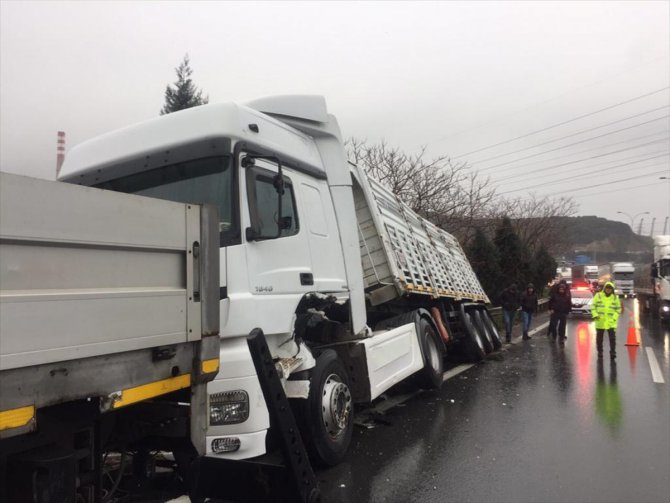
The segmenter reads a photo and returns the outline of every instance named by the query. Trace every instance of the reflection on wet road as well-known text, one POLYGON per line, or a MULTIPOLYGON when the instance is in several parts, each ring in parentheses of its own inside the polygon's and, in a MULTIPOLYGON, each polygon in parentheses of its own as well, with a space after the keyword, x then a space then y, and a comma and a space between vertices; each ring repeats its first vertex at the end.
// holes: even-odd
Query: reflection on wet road
POLYGON ((553 343, 540 331, 528 342, 517 341, 486 361, 446 381, 440 392, 425 392, 388 412, 374 429, 356 428, 352 452, 341 466, 318 472, 325 502, 500 502, 668 502, 670 493, 670 392, 667 384, 670 370, 670 329, 638 315, 634 301, 628 300, 617 331, 617 361, 612 363, 608 357, 609 347, 605 339, 605 359, 598 363, 593 324, 586 319, 569 319, 565 348, 553 343), (649 354, 653 354, 664 382, 654 382, 649 354), (631 334, 642 346, 625 346, 631 334))

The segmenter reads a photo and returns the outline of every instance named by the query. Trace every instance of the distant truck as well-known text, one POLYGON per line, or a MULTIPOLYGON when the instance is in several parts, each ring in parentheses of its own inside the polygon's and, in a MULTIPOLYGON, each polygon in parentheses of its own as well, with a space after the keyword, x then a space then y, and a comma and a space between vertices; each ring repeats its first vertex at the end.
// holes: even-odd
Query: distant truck
POLYGON ((611 262, 606 264, 602 264, 598 266, 598 282, 601 285, 608 281, 615 283, 615 293, 621 297, 635 297, 634 280, 635 268, 633 264, 629 262, 611 262))
POLYGON ((564 280, 569 284, 573 283, 572 282, 572 272, 571 267, 563 266, 557 268, 556 273, 556 279, 560 281, 560 280, 564 280))
POLYGON ((584 277, 587 282, 591 284, 598 281, 599 277, 598 270, 598 265, 584 265, 584 277))
POLYGON ((572 286, 576 286, 580 285, 587 286, 591 286, 595 282, 597 283, 599 277, 598 272, 598 265, 574 265, 572 268, 572 286))
POLYGON ((652 288, 647 289, 637 288, 636 291, 640 304, 644 310, 651 313, 653 317, 657 317, 666 322, 670 321, 670 235, 659 235, 654 237, 654 251, 653 255, 654 261, 651 266, 652 288))
POLYGON ((611 264, 611 278, 614 282, 615 286, 615 293, 622 297, 635 297, 634 284, 634 280, 635 268, 633 264, 628 262, 615 262, 611 264))

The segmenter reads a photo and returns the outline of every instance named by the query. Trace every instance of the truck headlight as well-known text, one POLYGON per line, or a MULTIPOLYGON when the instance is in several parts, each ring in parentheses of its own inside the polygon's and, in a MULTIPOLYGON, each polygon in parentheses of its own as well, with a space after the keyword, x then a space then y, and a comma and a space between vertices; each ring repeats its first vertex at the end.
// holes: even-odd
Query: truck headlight
POLYGON ((230 391, 212 394, 209 397, 210 419, 210 425, 238 424, 247 420, 249 416, 249 397, 247 392, 243 390, 230 391))
POLYGON ((663 311, 666 312, 670 312, 670 306, 664 305, 662 308, 663 311))

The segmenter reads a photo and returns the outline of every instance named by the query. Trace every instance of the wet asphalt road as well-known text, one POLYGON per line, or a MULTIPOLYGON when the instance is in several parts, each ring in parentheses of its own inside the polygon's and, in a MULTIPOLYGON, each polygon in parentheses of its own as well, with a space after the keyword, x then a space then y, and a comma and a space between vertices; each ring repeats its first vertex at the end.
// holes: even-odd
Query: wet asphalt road
POLYGON ((628 300, 617 331, 617 363, 610 363, 606 340, 604 362, 597 364, 594 327, 587 319, 570 318, 564 349, 548 340, 545 327, 524 343, 518 338, 485 361, 447 380, 438 392, 422 392, 379 416, 364 415, 362 421, 372 427, 356 427, 349 456, 340 466, 317 472, 325 503, 402 502, 670 502, 670 330, 649 319, 636 316, 636 301, 628 300), (625 347, 631 318, 642 346, 625 347))

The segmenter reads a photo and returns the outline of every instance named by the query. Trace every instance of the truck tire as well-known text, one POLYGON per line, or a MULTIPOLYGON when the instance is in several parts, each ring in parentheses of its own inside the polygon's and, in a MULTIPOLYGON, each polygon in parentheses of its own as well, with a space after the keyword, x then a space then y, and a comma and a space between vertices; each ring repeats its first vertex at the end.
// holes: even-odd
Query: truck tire
POLYGON ((354 407, 349 378, 346 370, 335 351, 328 349, 321 353, 311 374, 309 395, 307 399, 293 401, 296 411, 296 417, 306 449, 313 464, 323 467, 335 466, 344 459, 351 441, 354 423, 354 407))
POLYGON ((439 389, 443 382, 443 361, 437 334, 434 328, 430 322, 424 318, 421 318, 419 324, 419 340, 421 345, 424 361, 424 368, 419 373, 419 386, 424 389, 439 389))
POLYGON ((488 328, 484 323, 481 311, 476 310, 471 313, 472 320, 475 327, 477 329, 481 336, 485 351, 487 354, 493 351, 494 348, 492 339, 489 332, 488 328))
POLYGON ((487 327, 492 340, 494 349, 500 349, 503 345, 502 340, 495 324, 487 311, 485 310, 481 312, 484 323, 487 327))
POLYGON ((467 357, 474 362, 480 362, 486 355, 485 348, 481 336, 475 327, 472 321, 471 315, 464 311, 461 315, 462 326, 466 336, 465 340, 467 357))

